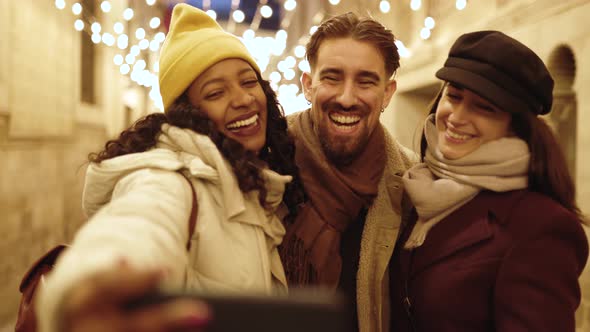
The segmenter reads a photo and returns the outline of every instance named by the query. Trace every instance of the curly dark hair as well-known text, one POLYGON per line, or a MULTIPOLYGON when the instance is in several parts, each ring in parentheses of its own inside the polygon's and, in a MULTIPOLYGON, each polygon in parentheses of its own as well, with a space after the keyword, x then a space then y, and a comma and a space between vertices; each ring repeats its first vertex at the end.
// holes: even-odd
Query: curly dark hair
POLYGON ((258 190, 260 203, 264 208, 268 208, 266 201, 267 192, 264 183, 259 165, 261 160, 267 163, 269 168, 280 174, 293 176, 293 181, 286 185, 283 201, 289 209, 289 219, 295 215, 299 206, 304 201, 305 196, 297 168, 294 161, 295 147, 292 139, 287 132, 287 122, 283 111, 268 81, 264 80, 257 74, 259 82, 267 99, 267 114, 266 142, 258 156, 252 151, 246 150, 239 142, 222 134, 204 112, 192 105, 185 94, 181 95, 169 108, 166 113, 156 113, 145 116, 136 121, 132 126, 121 133, 118 138, 108 141, 101 152, 88 154, 88 161, 96 163, 122 155, 146 151, 155 146, 160 133, 162 124, 166 123, 182 128, 190 129, 198 133, 209 136, 214 143, 229 162, 236 175, 240 189, 244 193, 254 190, 258 190))

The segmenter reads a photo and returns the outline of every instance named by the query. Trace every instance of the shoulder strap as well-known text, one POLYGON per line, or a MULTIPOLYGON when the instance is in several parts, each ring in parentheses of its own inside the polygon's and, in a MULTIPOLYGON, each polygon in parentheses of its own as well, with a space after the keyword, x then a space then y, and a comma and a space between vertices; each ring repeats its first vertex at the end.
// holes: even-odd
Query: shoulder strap
POLYGON ((192 206, 190 215, 189 220, 189 234, 188 238, 187 245, 186 244, 187 251, 190 250, 191 244, 191 239, 195 229, 198 209, 198 205, 196 195, 196 193, 192 184, 190 180, 183 172, 179 172, 188 182, 191 189, 192 195, 192 206))

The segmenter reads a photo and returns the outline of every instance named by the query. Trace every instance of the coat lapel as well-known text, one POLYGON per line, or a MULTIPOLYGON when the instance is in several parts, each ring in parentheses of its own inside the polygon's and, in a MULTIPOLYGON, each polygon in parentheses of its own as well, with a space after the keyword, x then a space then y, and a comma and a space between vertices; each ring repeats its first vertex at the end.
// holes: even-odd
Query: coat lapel
POLYGON ((444 219, 431 229, 424 244, 416 249, 412 261, 412 277, 438 262, 463 249, 485 241, 493 237, 492 223, 502 224, 506 222, 514 204, 525 194, 526 190, 516 190, 514 191, 497 193, 489 191, 482 191, 473 199, 464 206, 455 211, 444 219))
POLYGON ((489 208, 491 203, 485 193, 481 193, 461 208, 452 213, 429 231, 427 239, 422 246, 415 249, 412 265, 412 275, 419 273, 430 266, 460 250, 491 238, 493 234, 490 225, 490 216, 494 213, 489 208))

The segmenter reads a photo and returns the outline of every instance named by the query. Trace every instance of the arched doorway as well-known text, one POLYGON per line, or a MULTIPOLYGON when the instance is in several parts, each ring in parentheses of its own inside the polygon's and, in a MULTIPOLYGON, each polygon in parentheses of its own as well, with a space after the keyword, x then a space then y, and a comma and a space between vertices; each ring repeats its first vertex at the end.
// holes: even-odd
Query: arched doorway
POLYGON ((565 155, 570 173, 575 180, 576 147, 577 127, 577 107, 576 94, 573 88, 573 84, 576 72, 576 64, 573 52, 569 46, 565 45, 560 45, 550 53, 548 64, 548 68, 555 82, 554 91, 554 98, 552 110, 547 119, 553 128, 565 155))

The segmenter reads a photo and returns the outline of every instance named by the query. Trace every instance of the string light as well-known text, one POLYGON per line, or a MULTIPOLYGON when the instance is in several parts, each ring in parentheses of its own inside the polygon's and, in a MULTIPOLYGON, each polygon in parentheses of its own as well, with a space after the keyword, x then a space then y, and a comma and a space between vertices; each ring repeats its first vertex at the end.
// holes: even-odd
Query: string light
POLYGON ((105 45, 109 46, 113 46, 115 43, 115 39, 113 35, 107 32, 102 35, 102 41, 105 45))
POLYGON ((82 11, 82 5, 81 7, 80 3, 74 3, 72 6, 72 13, 75 15, 80 15, 82 11))
POLYGON ((387 13, 389 12, 391 8, 390 3, 386 0, 382 0, 379 5, 380 11, 383 13, 387 13))
POLYGON ((165 39, 165 34, 163 32, 159 32, 154 36, 154 40, 159 41, 157 42, 162 43, 165 39))
POLYGON ((120 22, 116 22, 113 27, 114 32, 118 34, 122 34, 124 30, 124 25, 120 22))
POLYGON ((133 18, 134 14, 134 13, 133 9, 129 8, 128 8, 124 10, 123 14, 123 18, 127 21, 131 20, 133 18))
POLYGON ((431 31, 434 27, 435 25, 435 21, 432 17, 428 16, 430 17, 426 17, 424 23, 426 28, 430 29, 431 31))
POLYGON ((91 26, 91 31, 95 34, 99 34, 101 30, 101 26, 100 23, 96 22, 94 22, 91 26))
POLYGON ((146 34, 145 30, 143 28, 139 28, 136 30, 135 37, 139 40, 144 39, 146 34))
POLYGON ((117 47, 122 50, 127 48, 128 46, 128 36, 125 34, 121 34, 117 39, 117 47))
POLYGON ((428 39, 431 35, 431 30, 425 27, 420 30, 420 37, 424 40, 428 39))
POLYGON ((93 33, 91 37, 91 41, 95 44, 96 44, 100 43, 102 39, 100 34, 98 33, 93 33))
POLYGON ((217 18, 217 13, 213 10, 210 9, 206 11, 206 14, 209 16, 214 20, 218 19, 217 18))
POLYGON ((118 54, 114 56, 113 61, 115 65, 119 66, 123 64, 124 59, 122 55, 120 54, 118 54))
POLYGON ((63 0, 56 0, 55 3, 56 8, 60 10, 63 10, 66 6, 65 1, 63 0))
POLYGON ((255 33, 252 29, 248 29, 243 32, 243 38, 247 40, 250 39, 254 39, 255 35, 255 33))
POLYGON ((306 50, 304 46, 300 45, 297 45, 294 50, 294 54, 299 58, 303 58, 305 56, 306 50))
POLYGON ((311 72, 311 69, 308 61, 306 60, 301 60, 303 61, 299 62, 298 67, 302 72, 307 72, 307 73, 311 72))
POLYGON ((150 44, 148 40, 146 39, 142 39, 139 43, 138 45, 140 50, 145 50, 149 48, 149 44, 150 44))
POLYGON ((77 19, 74 24, 74 26, 77 31, 81 31, 83 30, 85 25, 83 21, 79 19, 77 19))
POLYGON ((273 12, 271 7, 267 5, 263 5, 260 9, 260 14, 261 12, 262 17, 266 18, 270 18, 272 16, 273 12))
POLYGON ((245 16, 244 12, 238 9, 233 12, 232 17, 236 23, 241 23, 245 20, 245 16))
POLYGON ((296 7, 297 3, 295 0, 287 0, 286 2, 285 0, 284 6, 285 10, 289 11, 293 11, 296 7))
POLYGON ((461 10, 465 9, 466 5, 467 5, 467 1, 465 0, 457 0, 456 3, 456 9, 461 10))
POLYGON ((125 58, 125 62, 128 64, 133 64, 135 61, 135 57, 134 55, 130 53, 131 54, 127 54, 125 58))
POLYGON ((161 20, 160 22, 160 18, 156 17, 154 17, 150 20, 149 24, 152 29, 156 29, 160 26, 161 20))
POLYGON ((101 10, 106 13, 111 12, 109 11, 113 8, 112 7, 109 1, 103 1, 101 4, 101 10))
MULTIPOLYGON (((125 34, 125 24, 117 21, 113 26, 114 35, 104 30, 98 22, 93 22, 94 18, 84 14, 80 19, 75 19, 74 28, 79 31, 84 30, 87 23, 92 31, 91 40, 95 43, 103 43, 108 46, 115 46, 122 50, 129 49, 129 53, 118 54, 112 59, 123 75, 131 74, 130 79, 141 86, 150 87, 149 96, 158 108, 162 109, 162 105, 157 78, 159 68, 156 60, 152 67, 148 68, 140 53, 148 49, 152 52, 157 53, 165 39, 165 33, 157 30, 162 26, 161 17, 153 17, 145 23, 153 30, 150 37, 143 27, 139 27, 134 33, 125 34), (134 35, 138 44, 130 45, 129 38, 134 35)), ((298 108, 303 109, 308 107, 305 99, 297 85, 289 82, 295 78, 297 69, 303 72, 310 72, 309 62, 305 58, 305 47, 297 44, 291 51, 292 55, 284 54, 287 44, 288 33, 282 29, 277 31, 275 37, 268 37, 256 36, 256 32, 251 28, 246 30, 241 37, 264 74, 272 56, 285 57, 277 65, 277 71, 272 71, 269 76, 270 85, 277 93, 284 105, 288 105, 290 109, 298 108)), ((231 19, 238 23, 243 23, 246 18, 244 11, 239 8, 240 0, 231 0, 231 19)), ((431 37, 432 29, 437 25, 433 17, 425 17, 424 26, 420 32, 420 37, 425 40, 431 37)), ((274 16, 273 9, 268 5, 266 0, 259 0, 259 17, 268 18, 274 16)), ((396 43, 400 57, 410 57, 411 53, 399 39, 396 43)), ((297 8, 297 0, 284 0, 283 5, 285 12, 291 12, 297 8)), ((212 19, 217 19, 217 13, 211 9, 211 1, 203 1, 203 8, 212 19)), ((379 9, 383 14, 391 11, 391 0, 380 0, 379 9)), ((126 8, 122 13, 122 18, 126 21, 131 21, 135 15, 134 8, 126 8)), ((84 9, 80 2, 76 2, 71 6, 72 13, 76 16, 81 15, 84 9)), ((106 13, 112 10, 111 1, 104 0, 100 5, 101 10, 106 13)), ((410 8, 415 11, 420 10, 422 4, 422 0, 410 0, 410 8)), ((467 0, 456 0, 456 9, 463 10, 466 6, 467 0)), ((55 0, 55 7, 61 10, 65 8, 66 4, 64 0, 55 0)), ((156 5, 157 0, 145 0, 148 6, 156 5)), ((339 5, 341 0, 329 0, 330 5, 339 5)), ((318 26, 312 26, 309 30, 310 34, 314 34, 318 26)), ((257 29, 257 24, 249 26, 257 29)))
POLYGON ((130 70, 130 66, 129 65, 125 63, 126 64, 121 65, 120 68, 120 73, 124 75, 128 74, 130 70))

